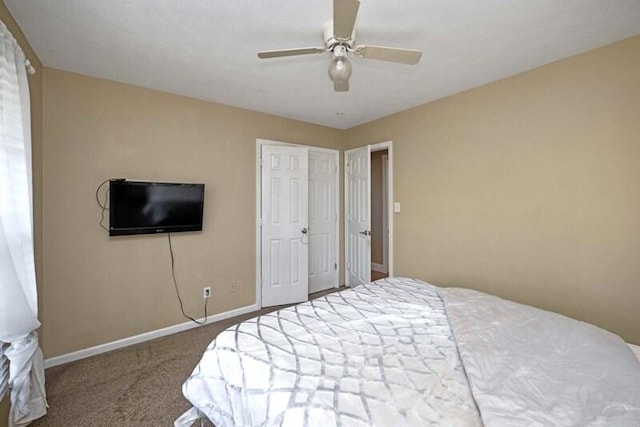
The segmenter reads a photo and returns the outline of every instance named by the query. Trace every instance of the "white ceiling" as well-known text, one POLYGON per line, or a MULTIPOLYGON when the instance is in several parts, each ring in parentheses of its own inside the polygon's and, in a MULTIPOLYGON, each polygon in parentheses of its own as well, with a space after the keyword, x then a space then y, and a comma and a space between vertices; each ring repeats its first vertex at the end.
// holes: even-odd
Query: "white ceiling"
POLYGON ((423 50, 423 56, 417 67, 354 58, 349 93, 336 93, 327 74, 329 54, 258 60, 257 51, 287 48, 322 46, 321 28, 332 19, 332 0, 9 0, 4 1, 41 60, 46 66, 334 127, 344 129, 629 37, 640 33, 640 0, 362 0, 358 17, 358 43, 423 50))

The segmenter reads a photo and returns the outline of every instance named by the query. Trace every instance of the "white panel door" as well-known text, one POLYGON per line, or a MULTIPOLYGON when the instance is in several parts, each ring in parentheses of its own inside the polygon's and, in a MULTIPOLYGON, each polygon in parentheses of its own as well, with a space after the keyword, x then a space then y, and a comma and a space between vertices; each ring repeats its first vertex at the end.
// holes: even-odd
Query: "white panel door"
POLYGON ((335 153, 316 151, 311 149, 309 153, 309 243, 309 292, 313 293, 335 287, 338 282, 336 244, 337 238, 336 227, 338 219, 337 213, 336 198, 337 163, 335 153))
POLYGON ((261 267, 262 289, 262 307, 302 302, 308 300, 308 268, 309 254, 308 247, 308 149, 299 147, 263 145, 262 150, 261 187, 261 246, 262 252, 261 267))
POLYGON ((346 283, 349 287, 371 282, 370 208, 370 145, 358 149, 347 151, 345 155, 345 167, 346 171, 345 184, 345 218, 346 222, 345 239, 346 283))

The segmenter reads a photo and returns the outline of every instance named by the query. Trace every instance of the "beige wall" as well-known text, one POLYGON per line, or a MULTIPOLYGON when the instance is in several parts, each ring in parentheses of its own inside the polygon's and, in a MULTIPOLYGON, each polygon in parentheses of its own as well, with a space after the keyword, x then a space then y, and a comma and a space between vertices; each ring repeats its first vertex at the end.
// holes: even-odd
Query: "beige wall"
POLYGON ((333 129, 46 68, 44 74, 44 129, 46 137, 44 150, 45 212, 44 269, 45 275, 43 332, 45 337, 45 356, 50 357, 184 322, 172 284, 167 235, 110 238, 98 225, 100 212, 95 200, 96 186, 109 177, 184 182, 202 182, 206 184, 204 232, 175 234, 172 239, 176 258, 176 273, 186 312, 195 317, 203 317, 202 287, 211 286, 213 291, 208 310, 211 315, 255 303, 255 171, 256 137, 333 148, 341 148, 343 133, 333 129), (231 292, 231 282, 237 283, 237 292, 231 292))
MULTIPOLYGON (((20 29, 6 7, 4 1, 0 0, 0 19, 13 35, 36 70, 36 74, 29 77, 31 104, 33 177, 35 246, 36 272, 38 279, 38 293, 42 292, 42 208, 42 152, 42 65, 20 29)), ((7 395, 0 403, 0 427, 4 427, 8 424, 9 398, 7 395)), ((42 319, 43 308, 41 300, 39 300, 40 321, 42 319)))
POLYGON ((402 202, 402 212, 394 215, 395 247, 394 274, 419 277, 437 285, 471 287, 582 319, 618 333, 631 342, 640 342, 640 37, 634 38, 348 130, 347 148, 393 139, 395 200, 402 202))

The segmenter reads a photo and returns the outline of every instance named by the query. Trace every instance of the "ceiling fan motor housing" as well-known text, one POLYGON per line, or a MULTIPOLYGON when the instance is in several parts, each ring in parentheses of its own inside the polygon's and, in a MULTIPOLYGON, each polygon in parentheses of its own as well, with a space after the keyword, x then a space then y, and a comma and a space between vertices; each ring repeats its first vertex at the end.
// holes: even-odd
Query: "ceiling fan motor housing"
POLYGON ((323 37, 327 50, 332 51, 337 45, 341 45, 346 46, 347 50, 351 50, 353 46, 356 34, 356 30, 355 25, 350 38, 346 40, 339 39, 334 35, 333 26, 332 20, 323 26, 323 37))

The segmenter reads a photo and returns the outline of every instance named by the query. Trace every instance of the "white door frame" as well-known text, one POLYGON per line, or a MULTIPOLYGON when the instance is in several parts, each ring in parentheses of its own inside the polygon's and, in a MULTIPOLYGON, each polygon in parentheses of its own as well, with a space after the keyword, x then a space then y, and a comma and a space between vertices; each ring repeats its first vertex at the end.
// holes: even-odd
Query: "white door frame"
MULTIPOLYGON (((308 148, 311 151, 317 151, 331 153, 335 154, 336 164, 336 186, 335 191, 337 214, 339 218, 340 203, 339 205, 340 184, 339 174, 340 156, 340 151, 336 150, 300 144, 291 143, 257 138, 256 141, 256 235, 256 263, 255 267, 256 275, 256 303, 257 309, 262 309, 262 282, 261 261, 262 257, 260 220, 261 216, 261 173, 260 169, 261 154, 263 145, 295 146, 308 148)), ((336 283, 335 288, 339 287, 341 267, 340 258, 340 221, 336 221, 336 246, 335 250, 338 266, 336 272, 336 283)))
MULTIPOLYGON (((394 236, 393 229, 394 218, 393 208, 394 204, 393 191, 393 145, 392 140, 373 144, 370 144, 370 152, 388 150, 387 175, 387 200, 388 236, 387 247, 388 245, 388 276, 393 277, 394 262, 393 249, 394 236)), ((344 229, 347 230, 347 224, 346 211, 348 204, 348 193, 345 187, 344 196, 344 205, 343 209, 345 218, 344 229)), ((348 237, 345 230, 344 242, 345 250, 345 264, 348 256, 348 237)), ((346 186, 347 177, 346 162, 345 160, 344 171, 344 181, 346 186)), ((353 149, 358 149, 365 146, 353 147, 353 149)), ((345 150, 345 159, 346 157, 346 152, 351 150, 345 150)), ((345 274, 345 281, 347 280, 345 274)))

